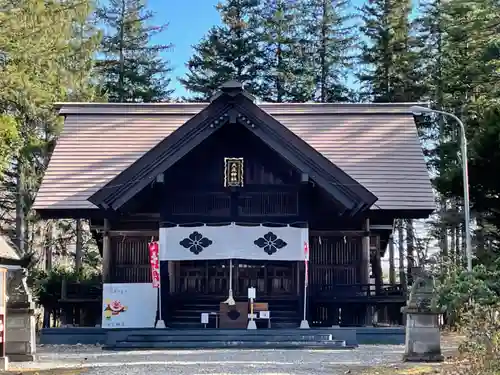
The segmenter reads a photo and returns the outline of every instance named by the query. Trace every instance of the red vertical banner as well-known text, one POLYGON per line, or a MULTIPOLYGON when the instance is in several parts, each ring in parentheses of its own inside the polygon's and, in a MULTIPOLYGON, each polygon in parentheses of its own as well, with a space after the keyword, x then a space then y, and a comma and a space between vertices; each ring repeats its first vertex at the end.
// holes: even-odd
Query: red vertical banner
POLYGON ((159 260, 159 249, 158 242, 154 241, 149 243, 149 254, 151 267, 152 277, 152 282, 153 288, 159 288, 160 286, 159 260))
POLYGON ((305 240, 304 245, 304 253, 305 271, 305 285, 307 288, 308 284, 308 277, 309 271, 308 271, 309 253, 309 249, 308 244, 305 240))

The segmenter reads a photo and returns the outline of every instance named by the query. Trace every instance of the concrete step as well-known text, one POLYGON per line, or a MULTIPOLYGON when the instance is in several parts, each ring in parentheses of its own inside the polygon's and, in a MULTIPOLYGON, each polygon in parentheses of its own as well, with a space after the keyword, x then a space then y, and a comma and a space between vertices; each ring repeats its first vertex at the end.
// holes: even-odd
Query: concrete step
POLYGON ((164 342, 119 342, 111 347, 105 346, 104 349, 111 350, 125 350, 148 349, 225 349, 230 348, 253 349, 339 349, 351 349, 355 346, 348 346, 345 341, 340 340, 311 342, 303 341, 291 341, 287 342, 273 341, 243 341, 206 341, 200 342, 186 341, 164 342))
MULTIPOLYGON (((201 324, 200 319, 188 321, 179 320, 175 321, 169 321, 167 325, 172 329, 184 330, 193 329, 191 330, 198 329, 196 330, 204 329, 203 324, 201 324)), ((296 320, 284 321, 276 321, 272 320, 272 329, 297 329, 300 324, 300 319, 294 319, 296 320)), ((268 330, 266 321, 260 321, 256 324, 263 329, 268 330)), ((214 328, 206 328, 209 330, 214 328)))
MULTIPOLYGON (((182 308, 184 309, 181 309, 175 310, 174 316, 201 316, 202 313, 205 313, 218 312, 218 309, 203 309, 189 310, 182 308)), ((272 310, 271 312, 271 316, 276 317, 296 317, 299 315, 297 311, 283 310, 272 310)))
MULTIPOLYGON (((316 334, 298 333, 265 335, 265 334, 260 335, 244 334, 249 331, 244 331, 239 334, 213 335, 210 336, 210 341, 215 342, 225 341, 234 342, 243 341, 248 342, 265 341, 271 338, 275 341, 284 342, 315 342, 336 341, 332 334, 316 334)), ((189 335, 185 335, 181 338, 177 335, 170 335, 166 334, 151 335, 143 334, 134 334, 127 336, 125 342, 173 342, 177 341, 196 342, 207 342, 207 336, 197 334, 189 335)))
MULTIPOLYGON (((201 320, 201 314, 191 315, 186 314, 178 315, 177 314, 173 316, 172 315, 171 320, 175 322, 182 322, 180 321, 187 322, 196 322, 194 321, 200 322, 201 320)), ((271 315, 271 321, 273 322, 284 321, 296 321, 296 320, 300 321, 299 317, 296 315, 271 315)), ((212 316, 213 317, 209 319, 213 319, 216 317, 212 316)))

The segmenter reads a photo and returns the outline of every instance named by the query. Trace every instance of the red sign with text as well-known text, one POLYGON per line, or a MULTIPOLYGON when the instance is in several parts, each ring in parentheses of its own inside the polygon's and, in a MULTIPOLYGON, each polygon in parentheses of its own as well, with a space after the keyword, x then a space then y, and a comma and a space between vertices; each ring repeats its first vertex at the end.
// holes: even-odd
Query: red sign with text
POLYGON ((157 242, 153 242, 149 243, 149 252, 151 268, 152 276, 152 282, 153 288, 159 288, 160 286, 159 260, 159 246, 157 242))

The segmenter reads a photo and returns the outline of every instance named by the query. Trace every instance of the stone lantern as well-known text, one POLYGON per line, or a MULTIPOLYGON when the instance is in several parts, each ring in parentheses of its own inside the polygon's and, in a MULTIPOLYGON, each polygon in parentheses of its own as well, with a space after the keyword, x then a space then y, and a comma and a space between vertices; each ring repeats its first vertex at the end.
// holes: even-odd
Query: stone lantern
POLYGON ((443 312, 432 306, 432 302, 434 290, 434 280, 432 276, 424 271, 420 268, 414 268, 414 280, 410 294, 406 306, 402 308, 402 312, 405 316, 406 326, 406 331, 405 352, 403 358, 404 361, 418 362, 439 362, 443 361, 443 356, 441 352, 439 317, 443 312))

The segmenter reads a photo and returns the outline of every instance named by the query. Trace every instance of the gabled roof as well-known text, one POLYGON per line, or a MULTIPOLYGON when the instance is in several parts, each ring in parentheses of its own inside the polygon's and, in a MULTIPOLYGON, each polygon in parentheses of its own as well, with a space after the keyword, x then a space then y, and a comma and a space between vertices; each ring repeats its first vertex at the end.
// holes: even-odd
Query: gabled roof
POLYGON ((0 265, 9 264, 16 264, 21 265, 22 261, 21 257, 18 251, 13 243, 5 236, 0 234, 0 265))
POLYGON ((221 92, 212 103, 168 136, 89 198, 92 203, 105 209, 119 210, 122 206, 147 186, 158 175, 172 166, 221 127, 238 122, 260 138, 265 143, 283 157, 300 172, 307 173, 312 180, 331 195, 339 207, 340 214, 346 213, 353 215, 369 208, 377 199, 373 194, 275 119, 257 106, 239 83, 231 82, 221 88, 221 92))
MULTIPOLYGON (((430 180, 413 118, 408 108, 415 103, 379 104, 263 103, 258 106, 374 194, 379 199, 370 210, 386 210, 420 212, 420 216, 430 213, 435 206, 430 180)), ((59 103, 61 115, 65 116, 64 127, 56 146, 34 203, 34 208, 41 213, 57 212, 63 215, 80 210, 94 210, 98 208, 87 199, 173 132, 208 106, 208 103, 165 103, 143 104, 89 103, 59 103)))

